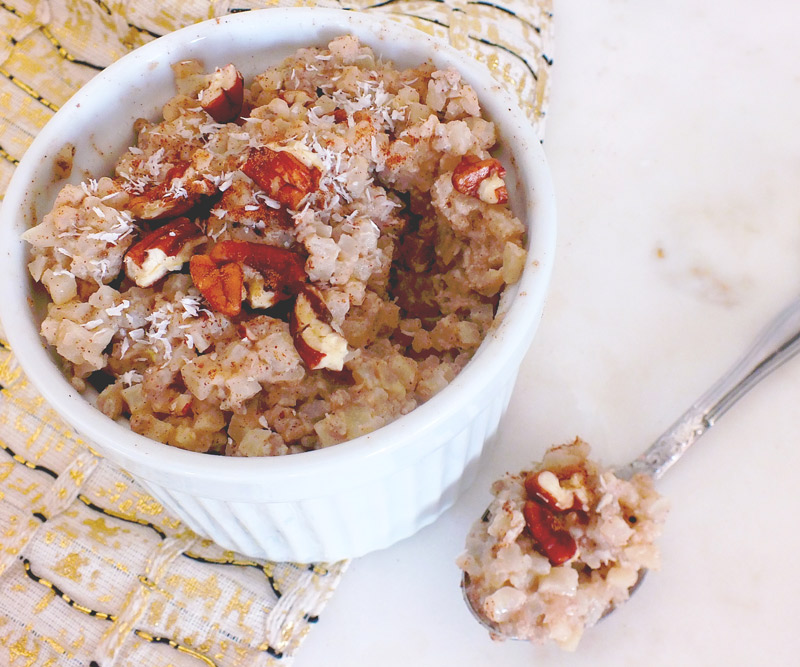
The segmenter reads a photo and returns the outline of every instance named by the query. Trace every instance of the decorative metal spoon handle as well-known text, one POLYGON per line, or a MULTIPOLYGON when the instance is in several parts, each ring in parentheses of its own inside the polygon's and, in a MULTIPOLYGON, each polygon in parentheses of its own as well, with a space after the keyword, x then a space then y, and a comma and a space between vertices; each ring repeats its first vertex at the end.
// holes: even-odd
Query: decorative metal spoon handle
POLYGON ((739 361, 702 396, 662 435, 640 456, 629 464, 615 471, 619 477, 630 478, 634 473, 643 472, 658 480, 687 450, 690 446, 756 384, 800 351, 800 297, 787 307, 766 327, 739 361))

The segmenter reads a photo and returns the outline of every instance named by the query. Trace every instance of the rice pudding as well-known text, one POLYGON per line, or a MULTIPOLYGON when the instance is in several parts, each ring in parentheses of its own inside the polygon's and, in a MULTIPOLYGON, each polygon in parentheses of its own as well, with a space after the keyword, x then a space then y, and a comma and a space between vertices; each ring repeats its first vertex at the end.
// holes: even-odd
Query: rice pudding
POLYGON ((209 72, 196 60, 174 64, 177 94, 165 103, 161 119, 135 122, 136 143, 120 156, 112 174, 98 174, 62 188, 51 211, 23 236, 31 246, 30 272, 51 299, 40 333, 62 359, 65 373, 79 390, 95 387, 98 407, 112 419, 127 418, 133 430, 158 441, 193 451, 240 456, 289 454, 329 446, 369 432, 410 411, 445 387, 468 362, 492 325, 500 293, 519 278, 525 263, 525 228, 509 209, 504 166, 489 153, 498 141, 493 123, 482 116, 476 94, 454 69, 436 70, 430 63, 403 70, 381 59, 348 34, 321 48, 306 48, 246 81, 233 63, 209 72))

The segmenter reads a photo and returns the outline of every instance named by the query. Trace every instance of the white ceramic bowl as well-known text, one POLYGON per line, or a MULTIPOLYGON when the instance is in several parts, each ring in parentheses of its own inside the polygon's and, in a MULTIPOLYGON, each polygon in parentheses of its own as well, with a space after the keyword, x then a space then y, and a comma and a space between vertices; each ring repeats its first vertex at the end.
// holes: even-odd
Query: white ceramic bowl
POLYGON ((485 442, 492 436, 507 405, 520 364, 540 320, 554 255, 556 221, 552 184, 540 144, 524 114, 483 66, 419 31, 353 12, 315 9, 268 9, 207 21, 167 35, 126 56, 96 76, 59 111, 38 136, 16 170, 3 204, 0 231, 2 294, 0 313, 9 340, 27 375, 53 407, 102 454, 134 475, 153 495, 198 533, 211 538, 222 546, 255 557, 303 562, 330 561, 357 556, 393 544, 436 519, 472 480, 485 442), (235 62, 247 78, 309 44, 323 46, 333 37, 350 32, 398 65, 411 66, 430 59, 439 67, 454 65, 477 91, 485 112, 499 127, 513 208, 529 228, 529 260, 521 280, 503 295, 497 324, 466 368, 446 389, 409 414, 371 434, 322 450, 276 458, 227 458, 180 450, 149 440, 104 416, 68 384, 38 333, 43 309, 31 300, 34 290, 26 268, 28 249, 19 236, 49 210, 62 183, 53 180, 53 156, 66 141, 77 146, 71 182, 111 172, 115 159, 133 140, 132 123, 138 117, 158 118, 162 104, 175 92, 170 64, 186 58, 201 58, 209 68, 235 62))

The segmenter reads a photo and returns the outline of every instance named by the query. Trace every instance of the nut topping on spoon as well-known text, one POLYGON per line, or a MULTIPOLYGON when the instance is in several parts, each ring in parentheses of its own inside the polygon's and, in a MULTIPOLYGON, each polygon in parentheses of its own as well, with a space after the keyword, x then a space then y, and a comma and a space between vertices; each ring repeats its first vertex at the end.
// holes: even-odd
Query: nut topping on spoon
POLYGON ((495 639, 514 638, 540 643, 551 640, 572 651, 586 628, 595 624, 609 608, 625 602, 641 571, 658 568, 659 556, 654 540, 660 533, 668 505, 655 491, 651 477, 639 474, 626 481, 588 459, 589 446, 578 438, 572 443, 549 449, 542 460, 530 470, 504 476, 493 484, 494 498, 482 520, 475 522, 467 539, 466 551, 457 562, 464 571, 464 591, 467 602, 495 639))
POLYGON ((550 470, 530 473, 525 480, 525 488, 530 499, 540 501, 554 511, 579 510, 588 511, 588 497, 585 485, 585 476, 579 471, 573 473, 563 481, 550 470))
POLYGON ((554 566, 560 565, 570 560, 575 554, 577 550, 577 544, 568 529, 559 525, 559 520, 556 514, 543 505, 533 500, 527 500, 523 507, 523 514, 527 527, 540 549, 554 566))

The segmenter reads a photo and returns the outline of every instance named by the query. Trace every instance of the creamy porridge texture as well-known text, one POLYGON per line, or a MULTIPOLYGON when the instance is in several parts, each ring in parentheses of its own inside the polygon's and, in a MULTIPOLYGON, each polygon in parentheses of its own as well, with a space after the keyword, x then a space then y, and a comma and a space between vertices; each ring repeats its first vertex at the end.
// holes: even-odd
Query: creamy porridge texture
POLYGON ((668 508, 667 501, 655 492, 651 478, 640 474, 626 481, 588 459, 589 445, 578 439, 571 443, 549 449, 541 463, 526 471, 506 475, 492 485, 494 498, 485 515, 474 524, 467 538, 466 549, 457 562, 470 578, 465 590, 472 606, 495 626, 498 640, 506 635, 541 643, 551 640, 568 650, 575 649, 585 629, 595 624, 610 605, 624 603, 641 570, 659 568, 659 553, 654 541, 660 535, 668 508))
POLYGON ((467 363, 490 328, 502 289, 518 280, 525 263, 524 226, 509 210, 504 167, 488 153, 497 142, 494 124, 483 118, 476 95, 455 70, 437 70, 429 64, 403 70, 381 60, 352 36, 342 36, 323 48, 308 48, 246 81, 233 63, 209 73, 197 60, 174 64, 177 94, 164 104, 162 120, 135 122, 136 142, 119 157, 113 173, 63 187, 49 213, 23 236, 32 246, 30 272, 51 297, 40 333, 62 358, 72 383, 82 391, 89 383, 100 390, 97 406, 111 418, 128 417, 132 430, 159 441, 190 450, 240 456, 289 454, 331 445, 365 434, 414 409, 446 386, 467 363))

